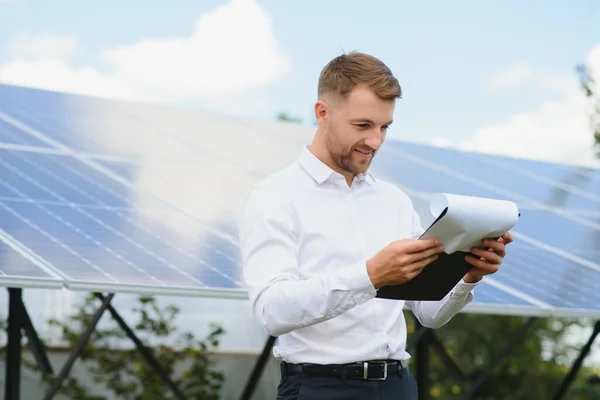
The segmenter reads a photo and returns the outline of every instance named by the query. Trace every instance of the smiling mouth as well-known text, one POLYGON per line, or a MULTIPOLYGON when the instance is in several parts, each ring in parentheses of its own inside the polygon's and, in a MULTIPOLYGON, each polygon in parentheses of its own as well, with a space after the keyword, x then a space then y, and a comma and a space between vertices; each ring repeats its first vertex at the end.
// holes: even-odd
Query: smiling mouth
POLYGON ((372 155, 372 151, 371 150, 367 150, 355 149, 356 152, 363 157, 370 157, 372 155))

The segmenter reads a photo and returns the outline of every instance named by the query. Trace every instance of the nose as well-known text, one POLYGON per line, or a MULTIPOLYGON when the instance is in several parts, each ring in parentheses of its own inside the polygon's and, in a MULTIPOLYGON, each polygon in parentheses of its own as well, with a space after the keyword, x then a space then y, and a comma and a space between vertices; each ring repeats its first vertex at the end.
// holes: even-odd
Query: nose
POLYGON ((365 144, 375 150, 378 150, 381 145, 383 141, 383 133, 377 130, 373 130, 369 132, 369 136, 365 139, 365 144))

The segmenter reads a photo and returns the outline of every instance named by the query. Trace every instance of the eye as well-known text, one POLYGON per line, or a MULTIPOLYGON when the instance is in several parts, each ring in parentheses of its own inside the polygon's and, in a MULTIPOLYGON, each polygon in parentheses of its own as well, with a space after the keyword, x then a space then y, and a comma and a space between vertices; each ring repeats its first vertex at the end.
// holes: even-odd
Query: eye
POLYGON ((358 123, 360 124, 355 124, 355 126, 359 127, 361 129, 365 129, 369 127, 369 124, 365 123, 358 123))

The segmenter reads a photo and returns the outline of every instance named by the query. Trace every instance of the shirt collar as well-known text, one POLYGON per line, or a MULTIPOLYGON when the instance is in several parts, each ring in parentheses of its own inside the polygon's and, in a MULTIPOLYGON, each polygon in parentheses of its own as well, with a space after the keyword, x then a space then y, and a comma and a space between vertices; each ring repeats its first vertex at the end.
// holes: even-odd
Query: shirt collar
MULTIPOLYGON (((304 146, 299 157, 298 162, 320 186, 321 184, 334 175, 340 176, 342 175, 338 173, 325 164, 319 159, 309 150, 308 146, 304 146)), ((376 181, 374 177, 371 173, 368 172, 359 174, 355 178, 356 181, 363 181, 372 184, 376 181)))

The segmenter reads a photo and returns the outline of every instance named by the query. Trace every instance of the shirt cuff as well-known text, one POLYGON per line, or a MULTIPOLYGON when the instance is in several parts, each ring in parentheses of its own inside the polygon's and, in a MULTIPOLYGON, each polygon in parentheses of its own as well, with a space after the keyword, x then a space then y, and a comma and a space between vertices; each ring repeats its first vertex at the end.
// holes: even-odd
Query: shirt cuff
POLYGON ((468 283, 461 279, 457 285, 455 287, 453 291, 455 295, 464 295, 469 293, 473 291, 473 290, 482 280, 477 281, 479 282, 472 283, 468 283))
POLYGON ((344 279, 350 291, 357 294, 363 295, 367 298, 371 298, 375 297, 377 292, 368 274, 366 262, 366 261, 359 263, 350 266, 345 272, 344 279))

